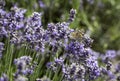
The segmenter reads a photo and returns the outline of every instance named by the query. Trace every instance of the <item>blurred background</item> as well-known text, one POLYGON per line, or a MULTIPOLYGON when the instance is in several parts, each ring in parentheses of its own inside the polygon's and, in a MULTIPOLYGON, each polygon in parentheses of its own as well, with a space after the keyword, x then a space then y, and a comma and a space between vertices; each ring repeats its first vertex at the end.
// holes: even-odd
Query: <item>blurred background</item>
POLYGON ((71 23, 70 27, 73 28, 75 28, 84 29, 86 33, 87 32, 94 41, 92 45, 92 48, 96 51, 103 52, 108 49, 120 50, 120 0, 5 0, 6 3, 5 8, 9 11, 11 7, 16 6, 27 9, 26 17, 32 14, 32 12, 41 12, 43 13, 42 22, 44 27, 46 28, 47 24, 51 22, 55 23, 60 22, 67 21, 69 16, 69 12, 71 8, 76 9, 77 13, 75 20, 71 23))

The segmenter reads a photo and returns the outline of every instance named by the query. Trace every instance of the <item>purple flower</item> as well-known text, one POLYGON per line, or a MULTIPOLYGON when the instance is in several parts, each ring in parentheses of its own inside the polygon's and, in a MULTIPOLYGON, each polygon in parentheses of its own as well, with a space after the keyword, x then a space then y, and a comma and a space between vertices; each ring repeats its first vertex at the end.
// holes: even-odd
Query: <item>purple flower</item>
POLYGON ((98 67, 98 63, 96 59, 97 58, 95 58, 91 56, 91 57, 87 59, 85 64, 85 68, 89 68, 86 70, 86 73, 90 75, 89 79, 90 78, 92 80, 93 80, 100 76, 101 71, 100 70, 99 65, 98 67))
POLYGON ((0 81, 9 81, 9 80, 6 74, 2 74, 1 78, 0 76, 0 81))
POLYGON ((61 56, 61 58, 58 59, 58 58, 55 59, 55 63, 58 65, 63 65, 64 60, 61 56))
POLYGON ((72 30, 69 28, 69 24, 65 22, 61 23, 54 24, 52 23, 48 24, 48 29, 47 27, 46 34, 49 35, 47 36, 51 38, 48 40, 53 40, 53 39, 58 41, 63 40, 68 38, 72 30))
POLYGON ((6 11, 5 11, 2 9, 0 9, 0 16, 5 16, 6 15, 6 11))
POLYGON ((84 47, 84 44, 74 41, 71 41, 65 48, 65 49, 67 56, 75 60, 78 60, 79 61, 86 58, 87 56, 88 58, 88 54, 89 55, 87 51, 84 47))
POLYGON ((33 69, 29 68, 27 68, 21 72, 23 73, 21 74, 25 75, 29 75, 33 73, 34 72, 33 69))
POLYGON ((115 79, 115 75, 110 71, 106 72, 108 73, 108 80, 110 80, 115 79))
POLYGON ((29 56, 23 56, 19 58, 14 60, 14 63, 17 67, 17 71, 14 75, 15 78, 18 78, 19 75, 29 75, 33 73, 34 71, 35 66, 36 68, 36 64, 31 64, 32 58, 29 56))
POLYGON ((116 56, 116 51, 114 50, 107 50, 106 53, 106 57, 111 58, 117 57, 116 56))
POLYGON ((42 2, 44 1, 40 0, 38 1, 40 8, 45 8, 47 6, 42 2))
POLYGON ((91 45, 93 41, 92 39, 88 37, 84 37, 83 40, 84 45, 85 43, 85 47, 91 47, 91 45))
POLYGON ((34 12, 30 18, 29 16, 27 23, 28 21, 28 26, 35 27, 41 27, 42 23, 41 25, 41 17, 42 13, 34 12))
POLYGON ((64 59, 62 57, 60 58, 54 58, 56 59, 52 62, 48 62, 46 66, 48 67, 46 68, 53 70, 54 72, 58 71, 56 70, 61 67, 62 66, 63 66, 64 59))
POLYGON ((24 15, 26 12, 26 10, 21 8, 19 8, 16 6, 15 6, 11 8, 11 11, 14 11, 11 13, 13 13, 15 18, 16 18, 17 21, 23 20, 24 19, 24 15))
POLYGON ((107 81, 115 80, 116 78, 115 74, 111 71, 109 70, 104 69, 106 68, 102 68, 101 71, 103 74, 102 76, 106 76, 107 74, 108 79, 107 77, 107 81))
POLYGON ((0 30, 0 38, 1 38, 5 37, 3 36, 8 37, 8 33, 4 27, 1 27, 0 30))
POLYGON ((23 56, 19 58, 14 60, 14 63, 17 67, 17 69, 15 73, 14 72, 14 77, 15 81, 17 81, 21 79, 23 80, 21 81, 25 81, 29 78, 26 77, 29 76, 33 73, 36 66, 36 62, 31 63, 32 59, 30 56, 23 56))
POLYGON ((118 63, 115 68, 115 73, 119 73, 120 71, 120 63, 118 63))
POLYGON ((70 64, 72 65, 65 65, 62 67, 62 71, 64 75, 64 80, 67 81, 74 81, 72 80, 76 81, 80 81, 84 79, 85 70, 83 66, 75 63, 70 64))
POLYGON ((76 10, 75 9, 71 9, 70 12, 70 16, 68 20, 69 24, 70 22, 71 24, 72 20, 73 22, 76 14, 76 10))

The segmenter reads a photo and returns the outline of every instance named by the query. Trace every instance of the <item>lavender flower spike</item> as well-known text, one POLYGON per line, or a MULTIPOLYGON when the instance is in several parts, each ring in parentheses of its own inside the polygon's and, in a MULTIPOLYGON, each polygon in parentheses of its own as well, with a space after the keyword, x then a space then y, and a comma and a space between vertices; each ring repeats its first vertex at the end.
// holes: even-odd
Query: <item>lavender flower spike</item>
POLYGON ((1 78, 0 76, 0 81, 9 81, 7 75, 6 74, 2 74, 1 78))
POLYGON ((69 24, 70 22, 71 24, 72 20, 73 22, 76 14, 76 10, 75 9, 71 9, 70 11, 70 15, 68 21, 69 24))

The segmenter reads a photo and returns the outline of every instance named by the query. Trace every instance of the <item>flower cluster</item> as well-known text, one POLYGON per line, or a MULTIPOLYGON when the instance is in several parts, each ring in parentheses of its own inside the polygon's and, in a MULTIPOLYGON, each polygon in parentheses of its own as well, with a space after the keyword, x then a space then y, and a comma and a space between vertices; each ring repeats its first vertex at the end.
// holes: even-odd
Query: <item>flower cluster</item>
MULTIPOLYGON (((15 73, 14 74, 14 81, 29 81, 27 76, 31 76, 34 72, 36 66, 37 66, 35 62, 34 64, 34 58, 36 62, 37 61, 38 66, 47 64, 47 68, 45 67, 44 69, 50 70, 52 76, 52 72, 53 74, 53 80, 55 81, 56 80, 56 76, 58 75, 62 76, 62 81, 91 81, 95 80, 103 75, 107 76, 107 80, 117 79, 118 81, 120 78, 120 76, 115 77, 115 75, 119 74, 120 70, 120 63, 117 63, 114 68, 114 69, 115 70, 111 69, 114 65, 112 65, 113 59, 118 55, 120 55, 118 51, 117 55, 114 50, 107 50, 105 54, 100 54, 94 51, 90 48, 93 41, 90 37, 88 37, 79 30, 75 30, 70 28, 70 23, 74 20, 76 12, 76 10, 72 9, 70 10, 70 14, 69 18, 67 22, 51 23, 48 24, 46 29, 42 26, 42 22, 41 17, 42 19, 42 13, 34 12, 31 16, 27 17, 25 16, 26 10, 15 6, 9 11, 6 11, 3 6, 5 5, 3 5, 0 10, 0 39, 4 39, 9 40, 9 43, 12 44, 17 47, 17 46, 21 47, 24 46, 27 48, 32 49, 32 53, 34 52, 38 54, 31 55, 34 57, 24 55, 16 59, 14 59, 14 64, 15 64, 17 68, 15 73), (103 60, 102 61, 101 65, 99 65, 99 60, 103 60), (103 63, 105 67, 101 67, 103 63), (41 54, 38 56, 36 55, 41 54), (44 58, 47 57, 48 59, 44 58)), ((51 76, 48 77, 51 79, 46 78, 49 76, 45 77, 41 78, 42 77, 38 73, 35 77, 36 80, 37 81, 48 81, 52 80, 51 76), (40 78, 36 79, 36 77, 40 77, 40 78)), ((4 43, 0 42, 0 59, 2 56, 2 52, 4 49, 4 43)), ((4 74, 0 77, 0 81, 8 81, 8 77, 4 74)), ((44 68, 41 66, 36 69, 41 70, 44 68)), ((15 53, 17 52, 13 52, 13 54, 15 53)), ((90 3, 90 0, 86 0, 89 1, 90 3)), ((41 5, 41 0, 40 3, 41 5)))
MULTIPOLYGON (((20 79, 20 77, 25 79, 25 77, 24 76, 27 76, 33 73, 34 72, 34 69, 36 65, 35 64, 31 64, 32 58, 30 56, 23 56, 19 58, 14 60, 14 63, 16 66, 17 67, 17 70, 16 73, 14 74, 14 77, 16 81, 20 79), (25 75, 23 76, 23 75, 25 75)), ((23 80, 26 81, 26 80, 23 80)), ((27 79, 27 78, 26 78, 27 79)))
POLYGON ((24 27, 24 15, 26 11, 25 9, 17 8, 16 6, 12 8, 11 7, 11 12, 8 12, 2 9, 0 9, 1 12, 0 13, 1 18, 0 19, 0 26, 1 24, 0 30, 0 34, 1 38, 4 37, 9 37, 10 35, 10 38, 15 31, 20 29, 24 27))
POLYGON ((84 80, 85 76, 84 78, 85 73, 85 69, 82 65, 73 63, 70 65, 63 66, 62 70, 64 74, 65 79, 63 80, 68 81, 72 81, 75 80, 73 81, 79 80, 80 81, 84 80))
POLYGON ((64 59, 62 58, 57 59, 59 58, 57 58, 53 61, 55 62, 51 62, 47 63, 47 68, 52 69, 52 71, 56 72, 59 68, 60 67, 64 64, 64 59))
POLYGON ((57 68, 61 66, 62 67, 62 71, 64 76, 64 80, 67 81, 71 81, 76 80, 74 81, 83 80, 93 80, 99 77, 101 73, 101 69, 98 65, 98 61, 96 56, 94 52, 91 50, 90 50, 89 46, 90 48, 90 44, 92 40, 88 39, 88 37, 83 37, 83 41, 73 40, 72 38, 68 37, 69 40, 67 41, 65 45, 61 46, 64 48, 63 56, 60 57, 64 59, 61 61, 60 59, 59 62, 55 62, 57 61, 55 59, 54 62, 47 63, 49 64, 47 66, 50 70, 50 68, 55 72, 56 72, 56 68, 59 69, 57 68), (86 41, 88 41, 89 44, 88 45, 86 41))

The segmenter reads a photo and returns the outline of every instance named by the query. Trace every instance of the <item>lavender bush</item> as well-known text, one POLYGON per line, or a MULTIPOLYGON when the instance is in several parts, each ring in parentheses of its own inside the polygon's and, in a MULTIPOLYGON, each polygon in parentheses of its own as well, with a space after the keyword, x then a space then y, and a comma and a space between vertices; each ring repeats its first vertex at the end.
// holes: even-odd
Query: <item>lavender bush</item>
MULTIPOLYGON (((64 22, 52 23, 48 24, 46 30, 42 24, 42 16, 44 13, 37 12, 33 12, 33 14, 27 17, 26 18, 25 14, 27 10, 22 8, 18 8, 16 5, 11 8, 10 11, 7 11, 4 6, 6 5, 0 5, 0 77, 0 81, 119 81, 120 79, 120 73, 119 75, 120 69, 120 62, 116 59, 120 57, 120 52, 118 51, 111 50, 107 50, 105 54, 98 53, 91 49, 92 44, 93 40, 91 39, 87 33, 79 29, 74 29, 70 28, 70 24, 74 21, 77 11, 75 9, 71 9, 70 12, 68 20, 64 22)), ((92 5, 95 2, 92 0, 87 0, 90 1, 92 5)), ((41 7, 46 7, 41 3, 40 1, 41 7)))

